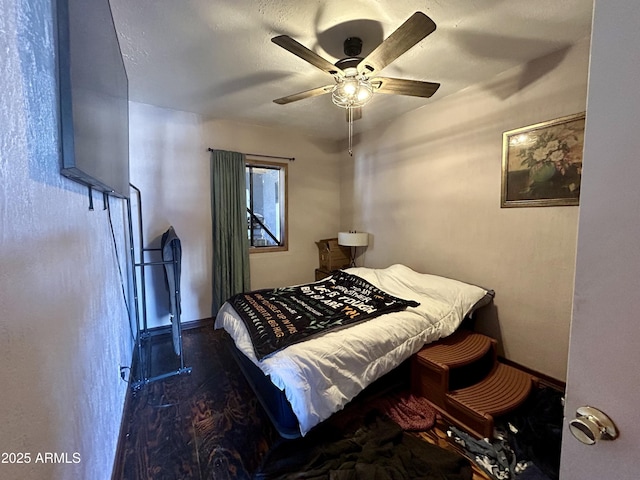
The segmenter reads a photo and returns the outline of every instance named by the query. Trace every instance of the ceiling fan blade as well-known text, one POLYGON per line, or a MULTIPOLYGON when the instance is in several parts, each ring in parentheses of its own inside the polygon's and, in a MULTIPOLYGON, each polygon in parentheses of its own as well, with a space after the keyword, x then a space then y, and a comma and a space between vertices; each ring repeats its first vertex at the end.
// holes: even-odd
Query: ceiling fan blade
POLYGON ((427 98, 432 96, 438 89, 440 87, 440 83, 427 82, 411 80, 383 77, 376 77, 371 79, 371 83, 376 93, 403 95, 421 97, 427 98))
MULTIPOLYGON (((351 107, 352 113, 352 120, 354 121, 358 120, 362 118, 362 108, 360 107, 351 107)), ((347 123, 349 120, 349 109, 345 109, 345 116, 347 123)))
POLYGON ((332 75, 345 75, 343 71, 322 57, 287 35, 280 35, 271 39, 272 42, 311 64, 323 71, 332 75))
POLYGON ((301 92, 273 100, 273 102, 282 105, 294 102, 300 100, 324 94, 330 93, 333 89, 336 86, 332 84, 324 86, 301 92))
POLYGON ((359 74, 370 75, 381 70, 422 40, 436 29, 436 25, 428 16, 421 12, 416 12, 387 38, 357 66, 359 74))

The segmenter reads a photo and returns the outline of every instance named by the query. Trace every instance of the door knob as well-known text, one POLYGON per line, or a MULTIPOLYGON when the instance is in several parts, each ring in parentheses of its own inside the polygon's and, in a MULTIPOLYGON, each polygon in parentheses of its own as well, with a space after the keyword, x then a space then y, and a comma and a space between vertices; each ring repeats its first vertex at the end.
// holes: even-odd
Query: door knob
POLYGON ((598 409, 588 406, 578 407, 576 414, 576 418, 569 422, 569 428, 574 437, 584 444, 591 445, 595 444, 598 440, 612 440, 618 437, 618 432, 614 424, 609 417, 598 409))

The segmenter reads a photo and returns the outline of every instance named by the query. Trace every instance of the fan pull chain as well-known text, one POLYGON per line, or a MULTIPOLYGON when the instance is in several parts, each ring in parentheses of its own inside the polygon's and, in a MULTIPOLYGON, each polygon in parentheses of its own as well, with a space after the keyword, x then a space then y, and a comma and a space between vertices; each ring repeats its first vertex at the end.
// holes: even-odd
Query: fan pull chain
POLYGON ((353 156, 353 112, 352 107, 347 107, 348 113, 348 130, 349 142, 348 151, 350 156, 353 156))

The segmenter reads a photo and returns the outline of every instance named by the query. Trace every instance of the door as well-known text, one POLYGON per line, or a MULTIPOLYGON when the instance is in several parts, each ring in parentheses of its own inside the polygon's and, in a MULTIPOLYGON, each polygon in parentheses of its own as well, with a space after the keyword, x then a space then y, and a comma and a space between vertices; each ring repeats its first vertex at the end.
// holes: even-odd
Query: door
POLYGON ((560 479, 565 480, 610 479, 640 479, 640 161, 640 10, 636 0, 595 0, 587 106, 584 160, 580 206, 573 309, 570 343, 560 479), (576 408, 588 404, 605 412, 617 426, 620 436, 614 441, 601 441, 591 446, 580 443, 569 431, 567 424, 575 416, 576 408))

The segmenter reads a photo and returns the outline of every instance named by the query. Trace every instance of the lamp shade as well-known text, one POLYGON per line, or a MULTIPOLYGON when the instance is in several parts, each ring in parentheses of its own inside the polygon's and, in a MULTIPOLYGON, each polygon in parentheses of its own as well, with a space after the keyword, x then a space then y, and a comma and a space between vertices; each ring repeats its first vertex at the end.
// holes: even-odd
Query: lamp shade
POLYGON ((363 247, 368 245, 368 233, 364 232, 338 232, 338 244, 344 246, 359 247, 363 247))

